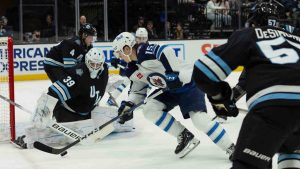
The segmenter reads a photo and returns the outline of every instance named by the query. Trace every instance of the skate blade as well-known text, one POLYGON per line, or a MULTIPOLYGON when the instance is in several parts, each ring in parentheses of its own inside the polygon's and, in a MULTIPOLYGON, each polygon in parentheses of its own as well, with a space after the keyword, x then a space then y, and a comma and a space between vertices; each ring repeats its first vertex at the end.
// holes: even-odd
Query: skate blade
POLYGON ((198 140, 194 140, 190 141, 188 145, 178 154, 179 158, 184 158, 186 156, 200 144, 200 141, 198 140))

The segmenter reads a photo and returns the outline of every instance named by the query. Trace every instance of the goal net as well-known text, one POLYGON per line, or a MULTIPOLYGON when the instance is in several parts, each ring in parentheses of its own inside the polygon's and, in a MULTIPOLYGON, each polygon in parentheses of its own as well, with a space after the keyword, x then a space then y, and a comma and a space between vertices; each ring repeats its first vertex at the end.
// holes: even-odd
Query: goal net
MULTIPOLYGON (((10 100, 14 101, 14 81, 13 60, 13 41, 11 37, 0 37, 0 95, 10 99, 10 100)), ((15 138, 15 116, 14 107, 4 100, 0 98, 0 141, 14 140, 15 138)))

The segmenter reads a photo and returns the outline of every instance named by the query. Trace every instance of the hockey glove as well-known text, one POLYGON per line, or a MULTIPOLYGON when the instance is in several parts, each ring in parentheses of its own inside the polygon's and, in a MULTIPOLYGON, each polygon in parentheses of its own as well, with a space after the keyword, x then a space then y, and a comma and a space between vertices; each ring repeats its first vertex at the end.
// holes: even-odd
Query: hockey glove
POLYGON ((43 128, 47 127, 50 122, 52 118, 52 116, 53 110, 58 100, 55 98, 45 93, 41 95, 37 102, 37 106, 34 113, 33 112, 32 121, 34 126, 38 128, 43 128))
POLYGON ((116 58, 112 58, 111 61, 111 66, 112 66, 117 69, 118 67, 118 65, 120 61, 120 59, 116 58))
POLYGON ((232 91, 228 83, 224 82, 220 82, 220 86, 222 90, 222 93, 219 94, 220 97, 219 98, 208 96, 209 101, 210 101, 215 112, 217 116, 231 116, 235 117, 237 116, 239 112, 236 106, 232 91))
POLYGON ((122 100, 121 105, 118 110, 118 115, 121 116, 118 122, 121 124, 123 124, 127 121, 131 120, 133 117, 133 111, 129 111, 134 105, 135 104, 129 101, 123 101, 122 100))
POLYGON ((174 72, 170 73, 166 73, 166 81, 167 85, 170 90, 175 90, 183 86, 183 84, 180 80, 178 76, 180 74, 177 72, 174 72))

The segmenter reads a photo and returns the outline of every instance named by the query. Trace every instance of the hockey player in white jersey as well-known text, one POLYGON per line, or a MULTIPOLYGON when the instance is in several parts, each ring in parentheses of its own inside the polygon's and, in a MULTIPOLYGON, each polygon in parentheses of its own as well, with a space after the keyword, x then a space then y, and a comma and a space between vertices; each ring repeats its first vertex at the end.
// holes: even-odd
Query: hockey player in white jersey
MULTIPOLYGON (((127 63, 117 58, 113 58, 111 61, 111 65, 117 69, 118 68, 120 68, 120 75, 124 77, 125 76, 123 83, 119 84, 111 91, 110 92, 109 90, 110 96, 107 101, 108 105, 114 106, 113 105, 115 104, 114 100, 116 100, 122 93, 126 87, 130 82, 128 78, 127 78, 125 74, 127 63)), ((144 43, 148 43, 148 33, 146 29, 142 27, 138 28, 135 34, 135 36, 137 44, 144 43)))
POLYGON ((119 111, 120 115, 121 113, 120 124, 134 117, 133 116, 132 112, 127 112, 131 107, 144 99, 149 83, 147 79, 155 77, 151 75, 160 75, 166 78, 166 85, 160 85, 161 79, 152 79, 152 81, 157 82, 155 87, 165 87, 169 89, 153 99, 148 100, 144 107, 143 111, 145 118, 153 123, 165 132, 173 136, 178 139, 178 145, 175 150, 175 152, 179 157, 183 157, 196 147, 200 142, 197 138, 168 112, 176 106, 179 106, 183 116, 185 119, 190 118, 197 129, 206 133, 211 140, 218 146, 229 154, 231 154, 234 148, 234 145, 223 128, 218 122, 212 121, 206 112, 206 106, 203 92, 199 90, 191 79, 193 66, 184 62, 177 58, 173 49, 166 46, 162 46, 155 44, 137 44, 133 35, 127 32, 123 32, 117 36, 113 42, 113 48, 118 57, 122 59, 128 63, 128 69, 126 72, 127 77, 129 77, 131 81, 129 96, 127 100, 122 101, 119 111))

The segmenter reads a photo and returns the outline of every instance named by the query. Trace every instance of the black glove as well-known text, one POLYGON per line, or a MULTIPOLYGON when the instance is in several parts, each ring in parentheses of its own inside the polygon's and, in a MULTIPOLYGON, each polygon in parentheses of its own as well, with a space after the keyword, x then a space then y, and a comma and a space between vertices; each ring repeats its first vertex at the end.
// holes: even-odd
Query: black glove
POLYGON ((179 88, 182 87, 183 83, 180 80, 178 76, 180 74, 177 72, 173 72, 171 73, 166 73, 165 78, 166 76, 166 81, 167 85, 170 90, 174 90, 179 88))
POLYGON ((235 117, 237 116, 239 112, 237 107, 236 106, 232 91, 228 83, 224 82, 220 82, 220 86, 222 90, 222 93, 220 93, 220 98, 216 99, 215 97, 208 96, 209 101, 210 101, 215 112, 217 116, 231 116, 235 117))
POLYGON ((111 66, 112 66, 117 69, 118 67, 119 62, 120 64, 120 59, 116 58, 112 58, 111 61, 111 66))
POLYGON ((129 101, 123 101, 122 100, 121 105, 118 110, 118 115, 121 116, 118 122, 121 124, 123 124, 127 121, 131 120, 133 117, 133 110, 131 111, 129 111, 134 105, 135 104, 129 101))

